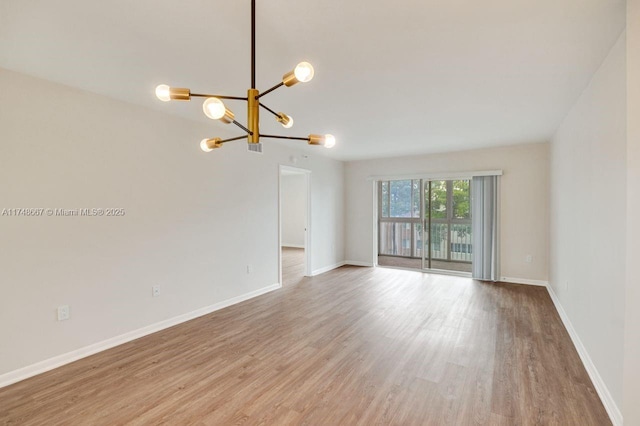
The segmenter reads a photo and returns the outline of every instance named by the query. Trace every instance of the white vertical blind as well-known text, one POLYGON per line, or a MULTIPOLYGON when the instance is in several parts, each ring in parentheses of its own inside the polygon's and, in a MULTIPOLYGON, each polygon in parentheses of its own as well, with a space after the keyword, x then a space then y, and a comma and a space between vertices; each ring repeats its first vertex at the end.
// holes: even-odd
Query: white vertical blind
POLYGON ((497 281, 499 277, 498 216, 498 176, 473 176, 472 181, 472 218, 473 240, 473 255, 472 278, 489 281, 497 281))

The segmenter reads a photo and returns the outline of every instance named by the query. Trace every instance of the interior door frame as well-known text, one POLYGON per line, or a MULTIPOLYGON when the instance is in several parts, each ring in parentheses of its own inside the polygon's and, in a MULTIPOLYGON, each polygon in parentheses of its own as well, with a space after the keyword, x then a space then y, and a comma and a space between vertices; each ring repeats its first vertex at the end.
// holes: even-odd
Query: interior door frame
POLYGON ((278 168, 278 272, 278 276, 279 282, 282 286, 282 252, 281 250, 282 244, 282 178, 284 170, 298 174, 303 175, 305 180, 306 204, 305 202, 306 209, 304 243, 305 258, 304 273, 306 277, 312 276, 311 229, 312 224, 311 217, 311 170, 280 164, 278 168))

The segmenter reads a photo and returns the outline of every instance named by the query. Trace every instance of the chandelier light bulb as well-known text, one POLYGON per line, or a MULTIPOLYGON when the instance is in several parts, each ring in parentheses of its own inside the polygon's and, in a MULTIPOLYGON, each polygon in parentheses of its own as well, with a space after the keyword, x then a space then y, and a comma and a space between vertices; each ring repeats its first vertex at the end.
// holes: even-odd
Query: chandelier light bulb
POLYGON ((297 80, 304 83, 309 82, 314 76, 314 68, 310 63, 306 62, 300 62, 295 68, 294 73, 297 80))
POLYGON ((170 88, 168 85, 162 84, 156 87, 155 93, 158 99, 164 102, 167 102, 171 100, 170 92, 170 88))
POLYGON ((334 136, 330 134, 326 134, 324 138, 325 138, 325 142, 324 144, 325 148, 331 148, 335 146, 336 140, 334 136))
POLYGON ((225 114, 226 108, 224 104, 220 99, 213 97, 207 98, 203 104, 203 110, 206 116, 214 120, 222 118, 225 114))
POLYGON ((200 147, 202 151, 206 152, 210 152, 214 149, 208 147, 208 139, 203 139, 200 144, 200 147))
POLYGON ((200 143, 200 147, 202 151, 206 152, 210 152, 214 149, 222 147, 221 139, 219 138, 212 138, 210 139, 203 139, 200 143))
POLYGON ((280 123, 281 123, 284 128, 291 128, 293 125, 293 118, 290 116, 281 112, 276 116, 276 120, 280 123))

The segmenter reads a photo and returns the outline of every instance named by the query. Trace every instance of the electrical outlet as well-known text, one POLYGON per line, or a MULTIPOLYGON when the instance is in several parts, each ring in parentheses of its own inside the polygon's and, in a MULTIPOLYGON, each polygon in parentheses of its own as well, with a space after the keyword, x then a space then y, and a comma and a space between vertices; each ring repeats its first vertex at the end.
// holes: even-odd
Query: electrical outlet
POLYGON ((160 287, 158 286, 152 286, 152 296, 154 297, 158 297, 160 294, 160 287))
POLYGON ((527 263, 531 263, 532 261, 532 254, 531 256, 530 254, 525 256, 525 262, 527 263))
POLYGON ((569 288, 569 281, 567 281, 569 280, 565 281, 565 290, 567 290, 568 292, 569 288))
POLYGON ((247 274, 251 274, 253 270, 253 269, 252 265, 248 264, 246 268, 246 272, 247 274))
POLYGON ((70 309, 69 305, 62 305, 57 307, 57 320, 60 321, 69 320, 70 318, 70 309))

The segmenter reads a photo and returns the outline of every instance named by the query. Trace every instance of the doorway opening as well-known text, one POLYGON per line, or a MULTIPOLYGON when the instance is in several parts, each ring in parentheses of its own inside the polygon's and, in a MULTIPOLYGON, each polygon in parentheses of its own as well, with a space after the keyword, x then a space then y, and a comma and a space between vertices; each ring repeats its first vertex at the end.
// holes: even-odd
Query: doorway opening
POLYGON ((438 180, 433 178, 378 181, 378 265, 384 266, 448 272, 469 275, 472 270, 471 182, 469 179, 438 180))
POLYGON ((279 237, 280 281, 283 286, 290 286, 298 283, 306 276, 310 276, 310 262, 309 236, 310 226, 310 171, 287 166, 280 166, 279 173, 279 210, 280 226, 279 237))

